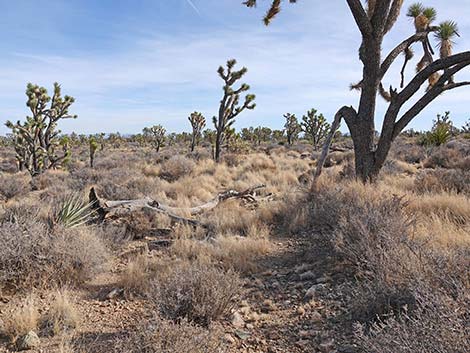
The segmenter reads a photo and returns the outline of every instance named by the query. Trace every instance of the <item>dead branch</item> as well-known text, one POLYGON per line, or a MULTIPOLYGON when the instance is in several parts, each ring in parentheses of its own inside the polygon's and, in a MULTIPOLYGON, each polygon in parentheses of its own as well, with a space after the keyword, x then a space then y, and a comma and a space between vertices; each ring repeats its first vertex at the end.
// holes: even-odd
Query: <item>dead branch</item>
POLYGON ((215 198, 204 204, 194 207, 187 208, 173 207, 164 204, 149 197, 145 197, 141 199, 131 200, 121 200, 113 201, 103 200, 98 197, 94 188, 90 188, 89 200, 95 210, 99 216, 100 223, 107 218, 118 218, 133 212, 144 210, 149 210, 167 215, 174 221, 197 226, 205 226, 199 221, 181 216, 183 214, 193 216, 206 212, 215 208, 222 202, 231 199, 239 199, 244 201, 248 205, 257 206, 260 201, 268 200, 266 196, 262 198, 257 197, 256 191, 265 187, 265 185, 259 185, 249 188, 243 191, 229 190, 218 194, 215 198))

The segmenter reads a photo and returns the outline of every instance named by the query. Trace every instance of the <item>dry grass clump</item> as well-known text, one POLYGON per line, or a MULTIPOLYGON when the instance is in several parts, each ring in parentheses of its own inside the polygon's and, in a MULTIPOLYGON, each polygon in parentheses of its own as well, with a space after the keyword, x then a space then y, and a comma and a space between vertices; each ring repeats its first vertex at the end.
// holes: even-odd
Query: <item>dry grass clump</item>
POLYGON ((149 293, 150 287, 150 279, 152 274, 152 270, 151 265, 149 262, 150 261, 146 255, 139 255, 134 258, 130 259, 124 271, 120 274, 120 278, 119 283, 121 288, 123 288, 126 296, 133 295, 145 295, 149 293))
POLYGON ((351 310, 353 319, 363 322, 373 321, 378 316, 383 318, 392 313, 400 313, 404 305, 411 308, 416 301, 415 294, 418 289, 428 287, 435 291, 443 291, 449 295, 455 290, 455 283, 462 285, 469 274, 468 269, 458 253, 468 254, 468 248, 458 249, 436 249, 429 246, 430 239, 415 238, 414 213, 403 199, 397 196, 390 196, 375 186, 366 186, 354 183, 348 185, 325 189, 315 196, 311 209, 314 224, 327 231, 326 240, 331 243, 332 248, 341 262, 351 265, 357 277, 364 279, 353 286, 352 293, 353 298, 351 310), (456 271, 461 265, 467 270, 456 271), (446 263, 453 264, 442 267, 446 263))
POLYGON ((76 329, 79 323, 79 315, 71 299, 69 291, 64 289, 56 291, 54 296, 54 300, 46 314, 43 316, 41 324, 42 328, 48 333, 56 335, 76 329))
POLYGON ((235 272, 221 270, 211 265, 196 263, 182 262, 167 265, 155 273, 151 295, 158 310, 163 317, 174 320, 186 319, 197 324, 205 326, 229 313, 241 288, 241 282, 235 272))
POLYGON ((393 316, 387 319, 374 323, 370 329, 360 325, 356 326, 356 339, 362 353, 410 353, 415 352, 426 353, 443 352, 466 353, 470 344, 470 337, 468 333, 468 320, 461 311, 465 312, 465 303, 457 304, 453 301, 444 299, 431 294, 417 295, 418 299, 417 307, 411 315, 405 310, 400 316, 393 316))
POLYGON ((452 192, 470 195, 470 171, 466 171, 453 169, 448 170, 444 169, 438 169, 434 170, 426 170, 419 173, 415 180, 415 187, 417 192, 423 193, 427 192, 429 193, 452 192))
POLYGON ((20 196, 23 196, 28 193, 31 189, 30 183, 31 179, 29 175, 25 173, 12 175, 6 174, 0 174, 0 199, 7 200, 20 196))
POLYGON ((190 159, 180 155, 177 155, 170 158, 162 163, 160 172, 159 173, 159 177, 169 182, 173 182, 184 176, 191 174, 195 167, 195 163, 190 159))
POLYGON ((2 320, 0 320, 0 333, 5 335, 13 342, 18 338, 26 334, 31 331, 36 331, 38 327, 40 315, 37 306, 33 297, 29 296, 22 302, 15 301, 10 303, 9 305, 2 314, 2 320))
POLYGON ((223 342, 222 334, 217 330, 213 328, 208 330, 189 322, 186 320, 182 320, 178 323, 168 320, 157 318, 150 322, 142 325, 136 329, 124 347, 123 352, 134 353, 217 353, 222 353, 226 351, 223 342))
POLYGON ((52 231, 44 224, 32 218, 21 218, 11 221, 3 221, 0 225, 0 236, 2 243, 0 250, 0 288, 7 290, 20 290, 35 287, 49 287, 59 284, 77 284, 82 283, 101 270, 108 257, 106 249, 100 239, 98 239, 91 229, 85 228, 65 229, 57 228, 52 231))

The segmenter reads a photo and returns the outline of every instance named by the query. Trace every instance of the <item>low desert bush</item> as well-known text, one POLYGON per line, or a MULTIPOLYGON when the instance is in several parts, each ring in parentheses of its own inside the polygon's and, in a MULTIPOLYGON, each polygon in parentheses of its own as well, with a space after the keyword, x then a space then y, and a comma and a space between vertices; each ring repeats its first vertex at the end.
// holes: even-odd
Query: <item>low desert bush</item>
POLYGON ((41 328, 48 334, 57 335, 76 329, 79 323, 79 315, 71 299, 70 294, 67 290, 57 290, 54 296, 54 299, 49 309, 41 319, 41 328))
POLYGON ((165 180, 169 182, 173 182, 184 176, 188 175, 192 172, 195 167, 194 161, 183 156, 177 155, 170 158, 162 163, 161 168, 159 175, 160 178, 165 180))
POLYGON ((212 329, 208 330, 189 322, 186 320, 182 320, 178 323, 168 320, 157 318, 137 328, 125 344, 125 352, 132 353, 172 353, 176 352, 181 353, 221 353, 226 352, 223 342, 223 338, 219 330, 212 329))
POLYGON ((28 296, 23 302, 13 301, 2 311, 2 316, 0 322, 0 332, 9 338, 13 342, 19 337, 24 335, 31 331, 36 331, 38 326, 40 317, 38 309, 34 299, 32 296, 28 296))
POLYGON ((53 232, 44 224, 32 218, 25 218, 21 217, 13 221, 3 221, 0 225, 0 238, 2 242, 0 249, 0 288, 14 290, 36 287, 49 287, 59 284, 79 284, 88 279, 99 271, 107 259, 107 252, 100 239, 97 238, 90 228, 81 228, 67 229, 56 227, 53 232))
POLYGON ((468 307, 463 303, 459 305, 453 301, 431 294, 422 295, 417 294, 417 307, 411 314, 406 309, 399 315, 395 315, 375 323, 369 328, 360 325, 356 325, 356 340, 361 352, 368 353, 410 353, 415 352, 426 353, 443 352, 466 353, 470 344, 470 338, 468 334, 468 317, 470 313, 468 307))
POLYGON ((145 255, 139 255, 134 258, 130 259, 124 271, 120 274, 120 278, 119 282, 121 288, 123 288, 126 296, 133 295, 144 295, 148 294, 150 287, 150 278, 152 273, 151 268, 148 257, 145 255))
POLYGON ((23 174, 16 174, 12 175, 6 174, 0 174, 0 199, 8 200, 18 196, 23 196, 31 190, 30 182, 31 178, 27 174, 21 173, 23 174))
POLYGON ((417 192, 424 193, 434 193, 447 192, 462 193, 470 196, 470 171, 457 170, 453 169, 448 170, 444 169, 436 169, 434 170, 429 170, 421 171, 417 176, 415 180, 415 187, 417 192))
POLYGON ((224 271, 210 265, 186 262, 181 263, 173 264, 156 271, 151 295, 158 310, 163 317, 177 321, 184 319, 205 326, 229 313, 241 288, 241 283, 234 271, 224 271))

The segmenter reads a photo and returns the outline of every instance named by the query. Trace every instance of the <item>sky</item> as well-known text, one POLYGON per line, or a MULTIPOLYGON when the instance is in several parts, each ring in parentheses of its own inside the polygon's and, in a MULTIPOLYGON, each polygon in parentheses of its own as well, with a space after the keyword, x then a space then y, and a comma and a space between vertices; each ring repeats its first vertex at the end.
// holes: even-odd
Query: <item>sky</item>
MULTIPOLYGON (((0 0, 0 135, 9 131, 4 125, 5 120, 23 120, 28 113, 24 91, 28 81, 52 89, 54 81, 60 82, 64 93, 77 98, 70 112, 78 115, 78 119, 64 121, 60 126, 63 132, 91 133, 104 132, 138 133, 146 126, 161 124, 170 132, 189 131, 187 116, 194 110, 202 112, 210 125, 211 119, 217 112, 222 93, 222 82, 217 73, 217 68, 231 58, 237 59, 238 67, 245 66, 249 69, 243 81, 251 85, 251 91, 256 94, 256 110, 243 112, 237 119, 236 127, 263 126, 279 129, 284 125, 283 113, 295 113, 299 118, 308 110, 315 107, 331 121, 336 111, 343 105, 357 106, 359 94, 348 90, 349 84, 360 80, 362 67, 357 55, 360 35, 344 0, 325 1, 301 0, 292 5, 285 3, 280 14, 269 27, 263 26, 261 19, 270 0, 259 0, 258 9, 249 9, 241 5, 241 0, 10 0, 0 0)), ((470 86, 446 93, 436 100, 408 126, 418 130, 429 129, 436 114, 449 110, 456 126, 462 126, 470 117, 470 86)), ((461 37, 456 41, 455 52, 470 49, 470 16, 470 0, 429 0, 423 2, 438 9, 438 21, 452 19, 459 23, 461 37)), ((398 43, 413 33, 413 25, 403 12, 413 1, 405 1, 404 10, 394 29, 386 38, 383 49, 385 54, 398 43)), ((398 71, 402 64, 400 59, 383 82, 385 86, 398 85, 398 71)), ((376 119, 378 128, 386 106, 382 101, 378 106, 376 119)), ((470 67, 457 76, 457 80, 470 80, 470 67)), ((413 65, 409 65, 408 78, 413 74, 413 65)))

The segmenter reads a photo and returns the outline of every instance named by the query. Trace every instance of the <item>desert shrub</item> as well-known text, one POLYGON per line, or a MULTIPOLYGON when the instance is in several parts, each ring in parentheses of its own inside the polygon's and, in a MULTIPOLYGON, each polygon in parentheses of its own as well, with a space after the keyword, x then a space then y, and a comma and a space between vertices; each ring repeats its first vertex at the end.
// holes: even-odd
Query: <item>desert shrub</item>
MULTIPOLYGON (((400 321, 406 316, 419 321, 430 332, 434 327, 433 319, 424 317, 421 304, 425 303, 432 309, 433 302, 421 301, 421 294, 426 292, 427 298, 435 297, 440 300, 445 300, 456 307, 462 306, 466 299, 470 269, 468 257, 470 249, 464 245, 453 248, 432 247, 432 238, 416 238, 415 233, 413 209, 400 197, 388 195, 382 191, 356 183, 322 189, 311 202, 310 217, 316 230, 323 230, 321 240, 329 244, 328 253, 342 268, 344 273, 350 272, 358 280, 344 283, 347 288, 345 297, 351 322, 361 322, 365 331, 377 329, 379 324, 392 325, 391 334, 383 342, 381 337, 364 333, 365 340, 370 340, 369 345, 379 342, 390 343, 395 339, 400 343, 399 331, 394 325, 401 329, 406 329, 411 319, 400 321)), ((457 331, 462 328, 458 321, 453 321, 447 329, 457 331)), ((390 352, 386 350, 375 350, 371 348, 370 352, 390 352)), ((405 343, 411 337, 403 338, 405 343)), ((422 351, 414 349, 405 352, 422 351)), ((417 333, 410 330, 410 335, 417 333)))
POLYGON ((15 197, 24 195, 29 192, 31 188, 29 184, 31 178, 26 174, 17 174, 13 175, 1 174, 0 177, 0 198, 7 200, 11 199, 15 197))
POLYGON ((176 155, 163 162, 160 170, 159 177, 169 182, 173 182, 186 175, 189 175, 193 170, 195 166, 195 162, 183 156, 176 155))
POLYGON ((424 160, 423 166, 426 168, 444 168, 448 169, 452 168, 457 164, 464 158, 458 150, 449 148, 445 146, 441 146, 441 147, 434 149, 425 161, 424 160))
POLYGON ((3 320, 0 320, 0 333, 8 337, 13 342, 19 337, 24 335, 31 331, 35 331, 38 327, 40 315, 37 306, 37 304, 32 296, 28 296, 27 298, 21 301, 15 300, 9 303, 7 307, 2 310, 3 315, 2 316, 3 320))
POLYGON ((120 287, 124 289, 125 296, 136 295, 146 295, 149 293, 150 285, 150 277, 152 273, 152 269, 148 259, 146 255, 139 255, 134 258, 130 259, 126 266, 124 270, 120 275, 120 287))
POLYGON ((44 224, 32 218, 25 218, 21 217, 11 221, 3 221, 0 225, 0 239, 2 243, 0 250, 0 287, 4 289, 17 290, 34 287, 49 287, 60 284, 79 284, 90 278, 100 270, 107 258, 107 252, 102 243, 90 229, 84 228, 64 229, 57 227, 52 231, 44 224))
POLYGON ((186 319, 191 322, 206 326, 228 313, 232 307, 235 299, 240 290, 241 283, 237 275, 232 271, 223 271, 213 266, 195 263, 184 262, 176 264, 156 272, 156 276, 153 282, 152 296, 157 307, 162 316, 169 319, 174 320, 186 319))
POLYGON ((175 352, 182 353, 221 353, 226 351, 223 345, 223 340, 219 331, 214 329, 208 330, 183 320, 177 323, 167 320, 157 318, 143 325, 135 330, 134 333, 125 344, 125 352, 134 353, 171 353, 175 352))
POLYGON ((33 178, 31 182, 33 190, 44 190, 49 188, 68 187, 69 183, 69 179, 70 175, 66 172, 61 170, 47 170, 39 175, 38 175, 33 178))
POLYGON ((416 172, 416 168, 413 166, 407 163, 401 161, 390 159, 388 159, 384 164, 383 169, 382 167, 381 173, 386 175, 390 175, 405 174, 412 175, 416 172))
POLYGON ((426 152, 424 147, 418 145, 407 143, 401 143, 398 141, 392 145, 391 156, 396 159, 408 163, 413 164, 417 164, 423 161, 426 157, 426 152))
POLYGON ((223 162, 225 162, 227 166, 232 167, 236 167, 240 165, 242 158, 240 155, 233 153, 225 153, 222 158, 223 162))
POLYGON ((421 193, 428 192, 432 192, 436 193, 443 192, 452 192, 470 195, 470 172, 468 171, 449 169, 451 170, 439 169, 434 170, 426 170, 419 173, 415 180, 415 187, 417 191, 421 193))
POLYGON ((57 290, 54 296, 54 300, 49 309, 41 319, 41 327, 46 333, 56 335, 75 329, 79 323, 79 318, 78 313, 71 299, 68 290, 57 290))
POLYGON ((468 351, 470 340, 468 333, 468 328, 465 316, 470 314, 468 307, 463 303, 459 305, 442 297, 428 293, 424 295, 416 294, 417 299, 417 307, 411 315, 406 309, 402 314, 393 316, 373 324, 370 329, 360 325, 356 326, 356 340, 362 352, 367 353, 407 353, 420 352, 424 353, 445 352, 463 353, 468 351))

